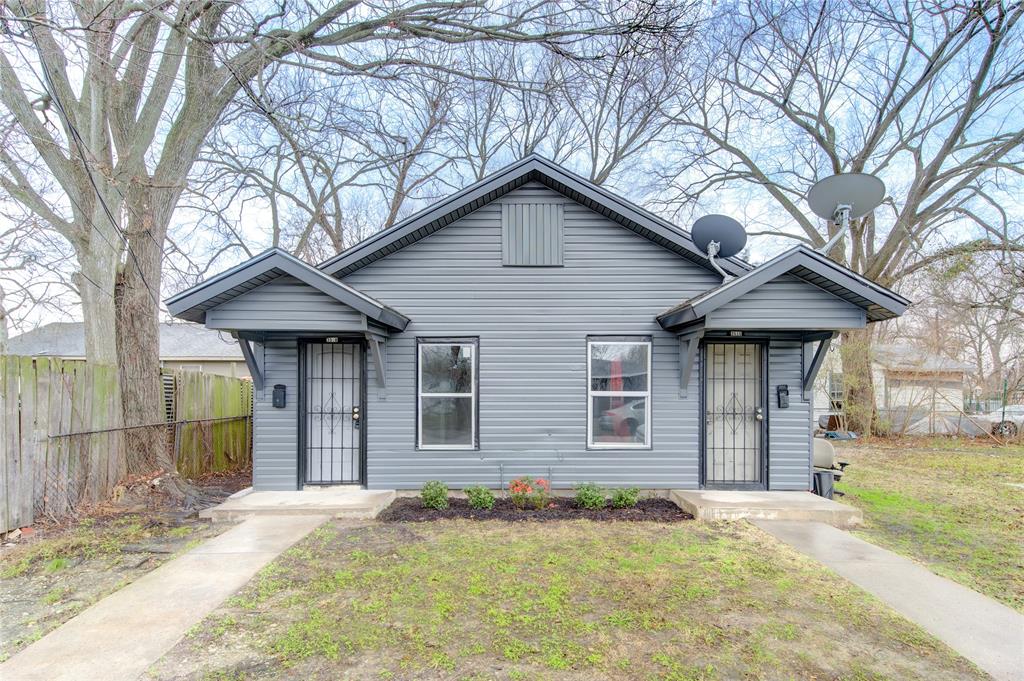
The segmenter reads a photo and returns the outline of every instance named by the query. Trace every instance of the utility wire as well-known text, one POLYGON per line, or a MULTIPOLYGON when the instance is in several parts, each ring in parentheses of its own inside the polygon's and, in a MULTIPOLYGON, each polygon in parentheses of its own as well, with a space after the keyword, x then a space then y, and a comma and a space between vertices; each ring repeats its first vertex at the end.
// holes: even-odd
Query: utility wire
MULTIPOLYGON (((67 198, 77 211, 81 214, 88 224, 112 251, 116 251, 116 249, 109 239, 95 224, 87 213, 82 208, 71 193, 66 192, 67 198)), ((83 271, 76 272, 96 289, 113 300, 114 295, 103 287, 83 271)), ((17 42, 12 41, 24 61, 33 74, 42 83, 44 82, 35 71, 31 64, 26 58, 17 42)), ((44 90, 46 90, 45 83, 44 90)))
MULTIPOLYGON (((145 287, 154 303, 159 307, 159 298, 147 280, 136 255, 127 238, 121 231, 113 214, 106 202, 91 171, 82 138, 56 93, 56 89, 53 85, 52 78, 44 58, 40 58, 39 62, 43 72, 43 77, 40 81, 47 95, 54 103, 57 110, 71 134, 71 140, 75 145, 82 160, 86 175, 107 218, 122 242, 133 262, 145 287)), ((39 77, 31 63, 26 57, 17 41, 12 41, 25 63, 37 78, 39 77)), ((114 246, 87 216, 88 222, 113 251, 114 246)), ((37 51, 42 52, 30 28, 29 33, 37 51)), ((150 238, 155 241, 150 233, 150 238)))

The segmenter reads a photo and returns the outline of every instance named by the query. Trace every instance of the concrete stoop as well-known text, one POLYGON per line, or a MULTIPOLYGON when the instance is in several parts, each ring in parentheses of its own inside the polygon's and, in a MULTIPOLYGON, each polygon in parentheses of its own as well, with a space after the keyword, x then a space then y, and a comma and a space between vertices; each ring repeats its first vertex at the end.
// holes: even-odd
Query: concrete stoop
POLYGON ((333 518, 354 519, 373 519, 393 502, 396 496, 395 490, 367 490, 355 487, 342 486, 305 489, 301 491, 258 491, 230 497, 220 505, 201 511, 198 516, 217 522, 236 521, 257 516, 288 515, 325 515, 333 518))
POLYGON ((669 496, 672 501, 699 520, 712 521, 723 521, 745 519, 814 521, 821 522, 846 530, 863 522, 862 510, 806 492, 765 491, 761 492, 705 490, 671 490, 669 496))

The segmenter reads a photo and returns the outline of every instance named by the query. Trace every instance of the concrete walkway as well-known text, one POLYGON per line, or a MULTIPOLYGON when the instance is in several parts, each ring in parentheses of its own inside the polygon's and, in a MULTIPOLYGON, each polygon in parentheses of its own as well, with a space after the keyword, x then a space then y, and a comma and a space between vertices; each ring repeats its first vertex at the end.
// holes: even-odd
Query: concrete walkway
POLYGON ((754 520, 754 524, 805 554, 817 560, 878 598, 908 619, 916 623, 999 681, 1024 681, 1024 615, 970 589, 938 576, 916 563, 823 523, 768 520, 754 520))
POLYGON ((188 630, 253 577, 258 570, 325 521, 327 516, 270 516, 249 519, 176 559, 161 566, 129 585, 105 598, 0 665, 0 678, 4 681, 136 681, 148 667, 176 644, 188 630))

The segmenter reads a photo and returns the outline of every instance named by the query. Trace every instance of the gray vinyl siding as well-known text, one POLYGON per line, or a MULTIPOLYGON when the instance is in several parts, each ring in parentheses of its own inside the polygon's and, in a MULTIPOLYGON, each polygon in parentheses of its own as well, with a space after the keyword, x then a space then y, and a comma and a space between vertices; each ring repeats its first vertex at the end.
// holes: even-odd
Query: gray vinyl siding
POLYGON ((784 275, 757 288, 711 312, 706 319, 706 329, 796 329, 808 327, 817 328, 860 328, 865 326, 866 315, 863 309, 792 275, 784 275))
POLYGON ((564 218, 563 203, 515 203, 511 201, 503 201, 501 217, 503 264, 507 266, 563 266, 563 244, 564 218))
POLYGON ((460 219, 432 235, 348 275, 343 281, 405 314, 413 320, 403 334, 392 334, 386 344, 387 388, 379 389, 371 362, 365 420, 368 431, 367 483, 370 488, 414 488, 433 478, 455 486, 481 483, 493 485, 522 474, 551 476, 557 488, 585 481, 652 488, 698 487, 699 390, 691 389, 685 399, 679 395, 679 341, 656 323, 656 314, 719 283, 718 276, 540 185, 530 184, 460 219), (632 335, 653 337, 651 450, 587 450, 586 341, 588 335, 632 335), (417 337, 479 337, 479 451, 420 451, 416 449, 415 347, 417 337), (505 203, 544 202, 564 205, 564 266, 547 268, 502 267, 501 207, 505 203))
POLYGON ((774 339, 770 341, 768 358, 769 372, 768 398, 769 406, 769 488, 775 490, 807 490, 810 486, 811 447, 810 436, 811 402, 803 399, 802 384, 803 360, 802 342, 798 339, 774 339), (781 383, 789 386, 790 408, 779 409, 776 390, 781 383))
POLYGON ((254 345, 254 354, 264 373, 264 388, 254 393, 253 468, 253 485, 255 490, 294 490, 297 484, 297 414, 298 382, 297 345, 295 339, 287 340, 270 340, 254 345), (286 408, 276 408, 272 406, 272 392, 275 384, 285 384, 287 392, 286 408))
POLYGON ((359 312, 299 280, 289 275, 284 275, 206 311, 206 325, 210 328, 238 330, 280 331, 357 331, 365 328, 364 316, 359 312))
MULTIPOLYGON (((701 376, 695 365, 686 398, 679 391, 679 342, 674 334, 663 331, 654 318, 658 313, 719 283, 718 276, 548 189, 530 184, 504 197, 509 202, 562 206, 563 267, 503 267, 502 200, 488 204, 424 239, 348 275, 345 282, 412 318, 404 333, 392 332, 383 345, 387 368, 386 387, 379 386, 374 362, 369 361, 363 426, 367 429, 367 486, 373 488, 417 488, 430 479, 442 479, 454 488, 481 483, 496 486, 520 475, 549 476, 560 489, 589 480, 605 485, 650 488, 695 488, 699 486, 701 376), (586 414, 587 336, 646 336, 652 339, 652 415, 649 430, 650 449, 588 450, 586 414), (416 337, 479 337, 479 450, 421 450, 416 448, 416 337)), ((317 290, 284 280, 286 286, 245 309, 260 330, 281 332, 253 347, 265 376, 264 388, 255 395, 254 486, 258 489, 295 489, 297 478, 297 349, 293 334, 308 328, 327 333, 365 325, 365 318, 324 296, 332 305, 323 306, 317 290), (259 313, 296 309, 306 317, 286 327, 260 322, 259 313), (270 404, 274 384, 287 385, 288 408, 275 410, 270 404)), ((800 339, 771 339, 768 356, 769 484, 772 489, 808 489, 810 476, 810 405, 800 391, 803 363, 800 339), (790 385, 790 408, 777 408, 776 385, 790 385)), ((844 302, 802 282, 783 281, 771 297, 775 318, 824 294, 832 307, 844 302), (783 289, 804 298, 787 302, 783 289)), ((737 306, 732 313, 737 328, 750 323, 737 306)), ((760 337, 772 326, 759 320, 760 337)))

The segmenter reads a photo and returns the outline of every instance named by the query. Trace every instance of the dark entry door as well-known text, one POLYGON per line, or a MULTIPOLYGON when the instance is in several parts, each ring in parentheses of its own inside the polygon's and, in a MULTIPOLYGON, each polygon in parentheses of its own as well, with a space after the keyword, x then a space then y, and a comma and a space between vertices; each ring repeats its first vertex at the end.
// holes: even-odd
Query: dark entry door
POLYGON ((764 383, 763 346, 758 343, 711 342, 705 345, 705 361, 704 402, 705 408, 704 475, 705 485, 711 487, 757 488, 764 484, 764 383))
POLYGON ((340 484, 362 484, 363 456, 363 442, 361 425, 363 393, 363 345, 356 343, 308 343, 303 346, 304 389, 303 406, 304 435, 301 452, 304 482, 311 485, 340 484))

